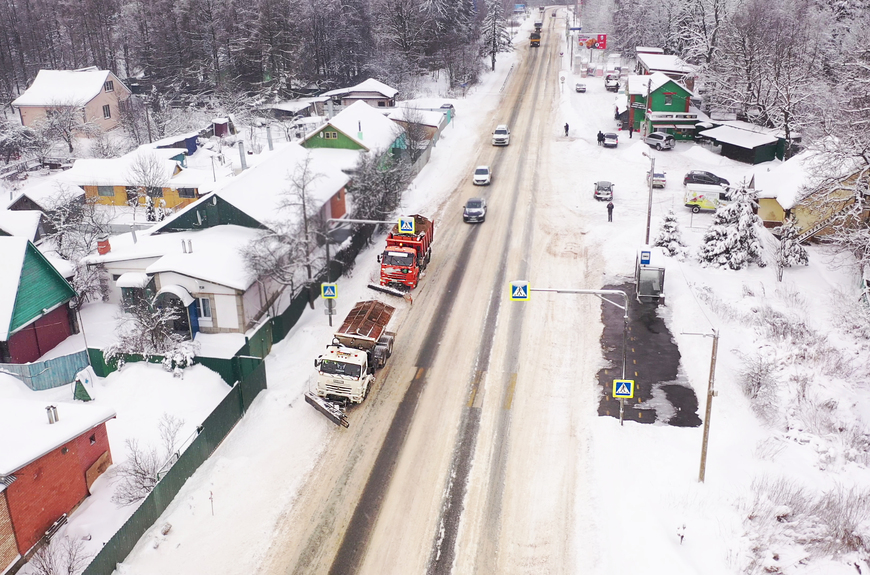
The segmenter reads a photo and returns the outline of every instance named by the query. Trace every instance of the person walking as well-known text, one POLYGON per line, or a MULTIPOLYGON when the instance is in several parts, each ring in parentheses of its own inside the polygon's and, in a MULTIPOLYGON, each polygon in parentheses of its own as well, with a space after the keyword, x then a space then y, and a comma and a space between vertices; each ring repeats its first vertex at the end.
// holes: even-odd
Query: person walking
POLYGON ((567 122, 564 127, 565 132, 565 136, 567 137, 569 133, 569 125, 567 122))
POLYGON ((608 222, 612 222, 612 215, 614 207, 614 205, 612 201, 610 201, 606 206, 608 214, 608 222))
POLYGON ((604 139, 604 135, 600 130, 597 135, 597 141, 599 146, 603 145, 604 139))
POLYGON ((632 139, 633 129, 633 127, 630 123, 628 127, 629 138, 632 139))

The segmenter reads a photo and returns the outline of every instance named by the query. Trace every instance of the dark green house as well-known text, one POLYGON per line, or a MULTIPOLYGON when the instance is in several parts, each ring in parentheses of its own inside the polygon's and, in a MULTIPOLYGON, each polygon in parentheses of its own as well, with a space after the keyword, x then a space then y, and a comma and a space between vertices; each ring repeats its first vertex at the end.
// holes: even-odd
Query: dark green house
POLYGON ((27 363, 35 361, 63 341, 73 332, 74 318, 67 303, 76 295, 74 290, 64 278, 28 239, 20 237, 1 236, 0 241, 0 252, 3 256, 0 260, 0 363, 27 363))
POLYGON ((698 121, 698 114, 689 111, 690 99, 693 94, 687 89, 661 72, 656 72, 649 75, 635 75, 627 77, 626 94, 628 102, 628 114, 627 123, 633 130, 642 134, 648 134, 655 131, 670 133, 678 140, 691 140, 695 133, 695 125, 698 121))

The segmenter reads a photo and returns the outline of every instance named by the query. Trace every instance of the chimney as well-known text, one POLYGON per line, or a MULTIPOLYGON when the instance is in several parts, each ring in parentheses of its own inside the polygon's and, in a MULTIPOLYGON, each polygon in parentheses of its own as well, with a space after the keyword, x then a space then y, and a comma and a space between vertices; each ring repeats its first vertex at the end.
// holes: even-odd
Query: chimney
POLYGON ((358 139, 362 141, 363 139, 363 133, 361 125, 361 121, 359 121, 358 124, 358 139))
POLYGON ((53 405, 52 404, 51 409, 54 419, 55 422, 59 421, 59 417, 57 407, 53 405))
POLYGON ((56 411, 55 406, 50 405, 45 408, 47 413, 49 424, 53 424, 57 422, 56 411))
POLYGON ((181 241, 183 254, 184 253, 187 254, 187 249, 185 240, 183 238, 181 241))
POLYGON ((133 243, 135 244, 137 243, 137 239, 135 227, 131 225, 131 228, 130 228, 132 236, 133 243))
POLYGON ((266 127, 267 138, 268 142, 268 146, 270 151, 273 151, 274 147, 273 148, 273 143, 271 129, 271 125, 267 124, 266 127))
POLYGON ((243 171, 248 168, 247 167, 245 153, 244 144, 241 140, 238 143, 240 158, 242 172, 243 171))
POLYGON ((193 240, 189 239, 187 241, 187 253, 192 253, 192 241, 193 240))
POLYGON ((111 250, 108 234, 102 234, 97 237, 97 250, 99 255, 104 255, 108 254, 111 250))

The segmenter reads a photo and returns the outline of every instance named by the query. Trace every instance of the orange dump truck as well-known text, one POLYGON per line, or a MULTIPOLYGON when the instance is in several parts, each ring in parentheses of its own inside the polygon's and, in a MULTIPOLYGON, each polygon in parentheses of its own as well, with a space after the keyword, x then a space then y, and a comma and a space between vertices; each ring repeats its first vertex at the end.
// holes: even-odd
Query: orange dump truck
POLYGON ((425 269, 431 258, 431 244, 435 227, 432 221, 420 215, 414 215, 414 233, 400 233, 398 223, 386 238, 386 247, 383 253, 377 257, 381 264, 380 275, 380 285, 405 290, 414 289, 417 285, 421 274, 425 269))

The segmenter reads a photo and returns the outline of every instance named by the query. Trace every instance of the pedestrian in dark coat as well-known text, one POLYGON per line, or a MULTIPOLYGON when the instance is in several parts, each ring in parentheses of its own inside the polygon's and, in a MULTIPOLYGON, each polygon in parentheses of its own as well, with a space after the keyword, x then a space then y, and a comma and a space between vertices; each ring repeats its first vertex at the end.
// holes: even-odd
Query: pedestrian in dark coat
POLYGON ((610 201, 607 205, 608 218, 608 222, 612 222, 612 215, 614 207, 614 205, 612 201, 610 201))
POLYGON ((630 140, 632 138, 633 130, 633 126, 631 125, 629 125, 628 129, 629 135, 630 140))
POLYGON ((564 127, 565 132, 565 136, 567 137, 569 133, 569 125, 567 122, 564 127))
POLYGON ((597 141, 599 146, 603 145, 604 141, 604 135, 600 130, 597 135, 597 141))

